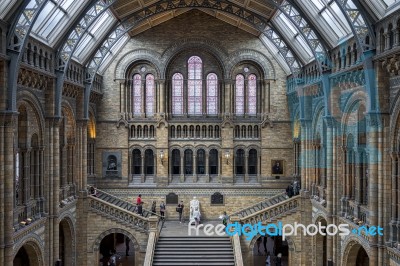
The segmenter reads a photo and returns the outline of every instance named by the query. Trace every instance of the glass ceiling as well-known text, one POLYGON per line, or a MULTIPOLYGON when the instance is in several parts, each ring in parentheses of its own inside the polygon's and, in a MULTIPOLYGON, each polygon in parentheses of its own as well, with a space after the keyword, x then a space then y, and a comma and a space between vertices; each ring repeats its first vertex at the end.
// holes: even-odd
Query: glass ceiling
MULTIPOLYGON (((272 25, 278 32, 280 36, 268 36, 260 35, 260 39, 268 48, 273 53, 277 51, 286 59, 288 65, 293 66, 293 60, 287 58, 297 58, 301 64, 306 64, 315 59, 315 55, 324 50, 321 44, 311 49, 310 45, 316 46, 314 40, 323 35, 325 43, 332 48, 336 46, 344 39, 352 36, 352 28, 347 21, 347 16, 351 16, 352 12, 361 13, 351 0, 344 1, 346 5, 346 14, 342 13, 337 1, 329 0, 317 0, 305 1, 296 1, 299 12, 285 1, 271 20, 272 25), (308 16, 306 21, 303 17, 304 12, 308 16), (290 47, 285 47, 288 43, 290 47)), ((32 28, 32 35, 43 41, 52 48, 68 32, 70 27, 84 15, 89 15, 91 9, 87 9, 88 1, 78 0, 46 0, 45 6, 38 16, 32 28), (88 14, 82 14, 83 10, 89 10, 88 14)), ((73 59, 83 64, 90 62, 99 51, 95 51, 111 32, 118 22, 112 13, 108 10, 99 16, 82 37, 73 55, 73 59)), ((375 16, 380 19, 398 9, 400 5, 400 0, 364 0, 365 4, 369 5, 375 16)), ((103 54, 103 64, 99 67, 99 71, 104 71, 105 67, 130 38, 125 34, 113 47, 107 54, 103 54)), ((17 0, 0 0, 0 19, 11 17, 9 13, 15 10, 14 5, 22 3, 17 0)), ((362 15, 354 17, 352 23, 363 26, 367 25, 362 15)), ((25 17, 21 16, 18 22, 23 26, 25 17)), ((30 0, 28 7, 35 6, 35 0, 30 0)))
POLYGON ((70 24, 75 16, 77 16, 82 8, 85 1, 77 0, 49 0, 44 7, 38 17, 34 25, 33 24, 32 32, 42 40, 51 46, 53 45, 57 37, 62 36, 62 34, 67 28, 66 26, 70 24))

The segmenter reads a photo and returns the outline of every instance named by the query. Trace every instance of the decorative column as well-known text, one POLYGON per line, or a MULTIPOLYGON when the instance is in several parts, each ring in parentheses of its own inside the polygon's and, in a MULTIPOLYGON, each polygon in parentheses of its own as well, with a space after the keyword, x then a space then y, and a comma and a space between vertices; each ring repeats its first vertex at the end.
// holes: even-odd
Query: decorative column
POLYGON ((145 157, 144 153, 141 153, 141 183, 144 183, 145 181, 144 165, 145 163, 145 157))
POLYGON ((4 213, 4 218, 0 220, 0 247, 0 265, 13 265, 14 254, 13 251, 14 242, 13 233, 13 222, 14 196, 14 158, 15 160, 14 151, 14 129, 17 125, 16 119, 18 115, 11 113, 1 113, 0 118, 0 183, 4 185, 0 185, 0 212, 4 213))
POLYGON ((182 184, 185 180, 184 164, 184 157, 185 155, 183 151, 182 156, 180 156, 180 181, 182 184))
POLYGON ((223 109, 223 112, 226 113, 234 113, 233 110, 233 104, 231 97, 233 97, 232 88, 233 87, 232 85, 233 81, 229 79, 226 79, 224 85, 225 85, 224 96, 224 103, 225 109, 223 109))
POLYGON ((244 181, 246 184, 249 180, 248 173, 248 158, 249 156, 247 152, 245 155, 245 166, 244 173, 245 173, 244 177, 244 181))
POLYGON ((383 35, 385 40, 385 47, 384 49, 385 51, 390 50, 390 34, 387 32, 386 31, 383 35))
POLYGON ((349 179, 348 175, 348 171, 347 166, 348 168, 347 159, 347 150, 346 146, 342 145, 341 147, 342 155, 342 179, 343 177, 342 184, 342 188, 341 207, 341 216, 345 216, 345 215, 347 211, 348 189, 348 179, 349 179))

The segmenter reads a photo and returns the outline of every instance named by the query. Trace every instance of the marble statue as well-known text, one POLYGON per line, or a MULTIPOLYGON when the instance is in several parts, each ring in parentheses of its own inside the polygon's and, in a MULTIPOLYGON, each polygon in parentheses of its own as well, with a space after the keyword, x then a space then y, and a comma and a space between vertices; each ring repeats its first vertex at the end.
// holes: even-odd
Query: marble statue
POLYGON ((201 216, 200 209, 200 204, 196 197, 192 197, 194 198, 190 201, 190 217, 189 224, 193 223, 194 221, 197 226, 200 222, 200 218, 201 216))

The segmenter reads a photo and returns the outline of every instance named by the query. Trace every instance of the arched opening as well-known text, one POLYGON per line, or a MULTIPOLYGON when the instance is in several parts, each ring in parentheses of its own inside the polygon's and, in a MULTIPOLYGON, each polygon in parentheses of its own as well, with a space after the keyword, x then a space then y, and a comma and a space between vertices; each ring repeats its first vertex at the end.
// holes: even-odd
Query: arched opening
POLYGON ((19 249, 13 261, 13 266, 39 266, 43 265, 43 263, 38 246, 34 243, 30 242, 28 242, 19 249))
POLYGON ((289 248, 287 240, 282 240, 282 236, 258 236, 253 245, 251 249, 253 256, 253 266, 266 266, 267 255, 269 255, 270 265, 277 265, 286 266, 290 264, 288 264, 289 258, 289 248))
POLYGON ((74 245, 73 244, 73 233, 72 229, 70 225, 66 219, 64 219, 60 222, 59 227, 59 258, 61 262, 61 265, 74 265, 73 260, 71 260, 75 257, 73 249, 74 245))
POLYGON ((345 257, 345 265, 364 266, 369 266, 369 257, 366 251, 361 245, 357 243, 353 243, 348 252, 347 260, 347 262, 345 257))
POLYGON ((114 260, 116 265, 131 266, 135 265, 135 259, 137 255, 135 250, 134 243, 130 237, 124 234, 120 233, 112 233, 107 235, 101 240, 99 248, 99 261, 100 265, 110 265, 111 261, 114 260))
MULTIPOLYGON (((317 234, 315 237, 315 243, 316 253, 315 251, 316 257, 315 256, 316 261, 316 265, 327 265, 327 235, 317 234)), ((324 219, 320 219, 317 223, 318 225, 318 222, 321 223, 321 226, 327 226, 327 221, 324 219)))

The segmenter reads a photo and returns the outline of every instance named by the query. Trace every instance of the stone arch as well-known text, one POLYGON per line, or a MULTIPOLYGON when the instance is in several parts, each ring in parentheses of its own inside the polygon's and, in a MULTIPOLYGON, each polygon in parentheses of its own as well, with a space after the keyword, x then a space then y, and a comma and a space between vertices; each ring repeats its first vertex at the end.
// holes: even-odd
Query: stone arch
POLYGON ((394 106, 393 113, 392 111, 393 115, 391 116, 390 125, 390 135, 391 133, 390 140, 391 147, 394 151, 397 147, 400 147, 400 127, 397 125, 400 125, 400 98, 399 98, 394 106))
MULTIPOLYGON (((316 265, 326 265, 327 263, 327 237, 326 235, 324 236, 318 233, 318 234, 312 237, 313 245, 313 249, 314 259, 316 263, 316 265)), ((321 223, 324 227, 328 224, 327 220, 326 215, 319 212, 316 216, 314 223, 314 224, 318 225, 318 223, 321 223)))
POLYGON ((73 220, 70 213, 64 213, 59 219, 60 245, 62 240, 61 236, 63 236, 64 240, 64 244, 63 242, 62 244, 66 250, 62 251, 60 246, 60 252, 62 252, 63 256, 59 256, 62 261, 62 265, 76 265, 76 260, 75 262, 76 254, 76 236, 74 224, 73 220))
POLYGON ((370 248, 368 244, 363 241, 359 241, 359 239, 355 236, 349 236, 345 241, 342 246, 344 247, 342 250, 342 265, 358 265, 360 264, 356 264, 358 257, 360 251, 364 251, 367 256, 369 262, 370 252, 370 248))
POLYGON ((129 237, 132 242, 134 246, 135 250, 145 252, 145 250, 141 250, 139 243, 134 235, 128 231, 125 230, 121 228, 112 228, 105 231, 99 235, 97 237, 94 241, 91 249, 93 253, 98 252, 99 250, 100 244, 104 237, 105 237, 110 234, 119 233, 129 237))
POLYGON ((218 43, 214 41, 204 38, 185 38, 176 42, 166 49, 162 55, 162 63, 163 61, 162 70, 162 78, 166 78, 167 69, 170 64, 175 57, 185 50, 192 49, 198 49, 206 52, 213 56, 217 61, 221 70, 221 74, 226 73, 225 65, 224 63, 228 55, 227 51, 218 43))
MULTIPOLYGON (((25 103, 29 104, 30 106, 34 111, 38 124, 40 130, 39 135, 40 137, 44 137, 43 136, 42 132, 45 125, 44 112, 43 108, 37 96, 29 91, 25 90, 23 90, 18 92, 17 107, 17 111, 19 105, 25 103)), ((39 140, 43 142, 43 139, 39 140)))
POLYGON ((147 61, 152 64, 155 68, 157 72, 157 76, 162 79, 163 74, 160 70, 160 63, 162 66, 161 55, 157 52, 152 50, 144 49, 138 49, 133 51, 128 52, 122 56, 120 60, 118 61, 116 66, 114 75, 116 80, 119 79, 126 79, 126 74, 131 65, 138 61, 147 61))
POLYGON ((28 256, 29 260, 29 265, 34 266, 45 266, 44 261, 43 251, 44 247, 42 242, 39 236, 35 234, 29 234, 31 235, 27 236, 21 240, 19 244, 15 246, 14 251, 13 258, 14 256, 14 263, 20 249, 24 248, 28 256))
POLYGON ((354 93, 347 100, 345 106, 343 114, 342 112, 341 123, 341 131, 342 131, 344 135, 348 130, 348 129, 351 124, 349 124, 349 119, 350 121, 351 115, 355 114, 357 117, 359 106, 357 109, 353 109, 355 108, 357 104, 365 106, 366 112, 370 109, 367 106, 367 96, 364 91, 358 91, 354 93))
POLYGON ((230 54, 228 60, 227 58, 225 77, 231 77, 234 70, 235 66, 241 63, 248 61, 253 62, 258 65, 258 66, 262 71, 264 79, 276 79, 276 74, 275 69, 270 59, 263 54, 255 50, 251 49, 242 49, 234 52, 230 54))

